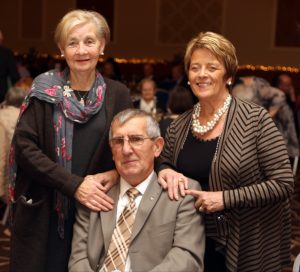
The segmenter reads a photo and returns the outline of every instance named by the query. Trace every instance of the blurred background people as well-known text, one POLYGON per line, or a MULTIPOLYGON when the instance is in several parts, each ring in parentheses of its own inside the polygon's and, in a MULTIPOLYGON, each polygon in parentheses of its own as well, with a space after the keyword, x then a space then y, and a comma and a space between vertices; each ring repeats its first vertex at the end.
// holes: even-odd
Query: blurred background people
POLYGON ((257 77, 251 76, 246 77, 240 77, 232 91, 232 94, 240 98, 257 104, 265 108, 273 119, 275 123, 282 135, 285 141, 285 142, 289 156, 293 163, 294 158, 299 156, 299 144, 295 124, 293 112, 291 108, 288 104, 286 99, 286 95, 284 92, 277 88, 272 87, 265 79, 257 77))
POLYGON ((286 148, 282 136, 268 113, 263 107, 238 99, 229 93, 236 73, 238 62, 235 48, 231 42, 219 34, 211 32, 201 32, 188 43, 185 55, 185 67, 192 90, 199 103, 172 122, 165 137, 165 146, 160 157, 159 176, 161 185, 168 190, 170 198, 179 199, 178 190, 182 196, 191 194, 196 198, 195 207, 205 215, 206 244, 204 266, 206 271, 254 271, 269 272, 280 271, 285 266, 290 264, 290 210, 289 198, 293 192, 294 180, 286 148), (203 191, 188 190, 187 176, 200 182, 203 191))
POLYGON ((141 79, 148 78, 146 79, 151 79, 155 81, 156 81, 154 73, 154 68, 152 64, 150 63, 145 63, 143 66, 143 78, 141 79))
POLYGON ((11 182, 9 188, 9 196, 13 207, 10 271, 47 271, 66 272, 72 241, 75 207, 75 200, 93 211, 107 211, 113 208, 113 200, 104 193, 117 181, 118 175, 112 157, 108 141, 110 122, 116 113, 132 106, 128 88, 119 82, 103 77, 97 68, 99 56, 103 54, 106 45, 110 39, 110 29, 104 17, 95 11, 74 10, 67 13, 56 26, 55 41, 68 67, 63 71, 49 70, 34 79, 33 86, 21 109, 21 116, 16 128, 11 153, 11 182))
POLYGON ((19 80, 20 76, 18 72, 15 59, 12 51, 4 46, 3 44, 4 36, 0 29, 0 103, 3 102, 6 93, 10 85, 13 85, 19 80))
POLYGON ((26 93, 27 94, 28 94, 32 86, 33 81, 32 77, 28 76, 30 77, 23 77, 18 81, 16 82, 15 87, 18 87, 23 89, 26 93))
POLYGON ((0 111, 0 198, 3 202, 7 203, 8 197, 8 182, 9 184, 8 161, 9 151, 12 138, 18 118, 21 105, 26 95, 26 91, 19 87, 11 87, 5 95, 5 99, 1 106, 0 111))
POLYGON ((166 78, 162 81, 161 82, 159 86, 161 88, 169 91, 178 86, 182 86, 188 88, 187 79, 186 75, 185 75, 183 62, 180 60, 175 60, 171 65, 170 76, 166 78))
POLYGON ((298 141, 299 140, 300 130, 299 132, 300 126, 300 95, 297 95, 297 93, 294 86, 292 78, 288 73, 280 73, 275 76, 272 81, 272 85, 277 88, 278 88, 283 91, 286 97, 286 101, 289 106, 293 112, 294 116, 294 120, 298 137, 298 141))
POLYGON ((117 62, 115 62, 114 58, 110 57, 111 58, 107 58, 101 65, 101 72, 103 76, 104 77, 109 78, 115 80, 121 81, 121 74, 119 66, 117 62))
POLYGON ((133 106, 136 108, 146 111, 148 113, 152 114, 152 116, 156 118, 158 122, 162 117, 166 110, 166 106, 158 99, 157 100, 156 93, 157 89, 156 88, 156 83, 151 79, 144 78, 139 84, 139 88, 141 97, 133 102, 133 106))
POLYGON ((166 133, 167 129, 172 121, 174 121, 179 115, 192 108, 194 104, 192 96, 190 91, 185 88, 181 86, 177 86, 170 92, 168 101, 167 106, 167 113, 162 120, 160 120, 159 124, 161 132, 161 135, 164 137, 166 133))
POLYGON ((272 85, 277 88, 284 92, 284 93, 286 97, 286 101, 287 103, 293 111, 295 110, 296 102, 296 93, 292 80, 291 76, 286 73, 279 73, 273 80, 272 85))

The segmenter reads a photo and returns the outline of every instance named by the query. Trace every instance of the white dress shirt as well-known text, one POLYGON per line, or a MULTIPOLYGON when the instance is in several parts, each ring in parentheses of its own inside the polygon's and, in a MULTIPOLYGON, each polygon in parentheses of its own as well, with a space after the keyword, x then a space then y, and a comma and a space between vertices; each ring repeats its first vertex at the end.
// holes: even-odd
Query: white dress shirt
POLYGON ((150 102, 147 102, 143 99, 141 99, 140 102, 140 109, 146 111, 146 112, 151 114, 156 109, 156 105, 155 100, 151 100, 150 102))
MULTIPOLYGON (((120 182, 120 193, 117 206, 117 210, 116 223, 123 210, 129 201, 128 194, 127 196, 126 191, 129 189, 133 187, 121 177, 120 182)), ((154 174, 153 170, 151 173, 145 180, 135 187, 139 192, 140 193, 135 199, 135 203, 137 210, 144 194, 154 174)), ((129 272, 132 271, 131 268, 131 264, 130 259, 128 254, 126 261, 125 268, 125 272, 129 272)))

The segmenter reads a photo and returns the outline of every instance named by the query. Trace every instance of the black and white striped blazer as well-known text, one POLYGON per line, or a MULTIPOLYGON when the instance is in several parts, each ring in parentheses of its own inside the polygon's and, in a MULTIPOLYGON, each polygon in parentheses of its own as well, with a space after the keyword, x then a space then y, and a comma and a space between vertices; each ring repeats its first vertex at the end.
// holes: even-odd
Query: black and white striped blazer
MULTIPOLYGON (((279 271, 290 262, 290 210, 288 197, 292 194, 294 182, 292 172, 283 138, 266 110, 258 105, 233 98, 227 115, 216 158, 212 163, 209 179, 209 185, 210 191, 223 191, 223 195, 225 210, 221 213, 206 215, 206 235, 213 238, 225 253, 226 257, 226 264, 228 271, 268 271, 272 272, 279 271)), ((173 165, 176 169, 176 162, 180 151, 184 146, 184 142, 189 129, 193 110, 189 110, 178 118, 170 125, 165 139, 166 143, 160 158, 161 165, 160 169, 173 165)))

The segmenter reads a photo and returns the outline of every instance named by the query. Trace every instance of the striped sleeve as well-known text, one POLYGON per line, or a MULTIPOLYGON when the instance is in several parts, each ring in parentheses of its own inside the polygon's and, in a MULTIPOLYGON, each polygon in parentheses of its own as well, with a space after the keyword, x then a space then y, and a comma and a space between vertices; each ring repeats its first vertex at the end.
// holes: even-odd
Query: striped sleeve
POLYGON ((257 131, 256 148, 259 166, 262 177, 252 184, 248 186, 243 186, 233 189, 223 191, 223 196, 225 209, 253 207, 261 207, 282 201, 288 198, 293 193, 293 177, 285 145, 282 137, 275 125, 273 121, 265 110, 261 110, 258 119, 257 131))

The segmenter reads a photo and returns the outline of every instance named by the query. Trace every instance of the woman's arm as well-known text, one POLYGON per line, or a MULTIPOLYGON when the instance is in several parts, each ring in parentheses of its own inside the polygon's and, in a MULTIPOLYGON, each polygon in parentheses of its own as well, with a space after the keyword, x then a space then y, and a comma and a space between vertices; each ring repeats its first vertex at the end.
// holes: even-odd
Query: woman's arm
POLYGON ((224 190, 223 195, 225 209, 249 207, 260 207, 282 201, 288 198, 292 194, 294 183, 293 176, 285 144, 281 135, 274 123, 265 110, 263 110, 260 115, 258 126, 258 134, 256 146, 257 150, 258 162, 262 177, 258 181, 251 185, 229 190, 224 190))
MULTIPOLYGON (((50 106, 38 100, 33 100, 29 106, 24 112, 16 129, 15 136, 16 159, 19 169, 26 175, 26 179, 32 180, 45 186, 54 188, 69 196, 75 196, 81 203, 94 210, 98 211, 112 208, 113 201, 102 191, 106 188, 100 184, 104 179, 95 178, 91 179, 90 176, 83 178, 71 173, 55 162, 54 146, 54 141, 52 115, 52 110, 49 110, 50 106)), ((109 175, 106 179, 112 178, 116 175, 104 174, 109 175)), ((24 182, 23 179, 18 182, 24 182)))
POLYGON ((70 173, 61 166, 55 162, 54 137, 54 132, 52 118, 52 111, 50 106, 36 99, 33 99, 23 114, 15 130, 15 159, 18 165, 18 169, 25 173, 26 177, 31 179, 46 186, 54 188, 69 196, 72 196, 77 188, 83 180, 83 178, 70 173))
POLYGON ((158 180, 161 185, 166 191, 167 188, 170 199, 174 199, 179 200, 179 193, 181 196, 185 196, 185 191, 188 187, 188 180, 183 174, 179 173, 175 170, 175 166, 172 162, 172 157, 174 156, 175 136, 174 124, 171 124, 167 130, 165 138, 165 143, 164 148, 160 157, 158 161, 158 180))

